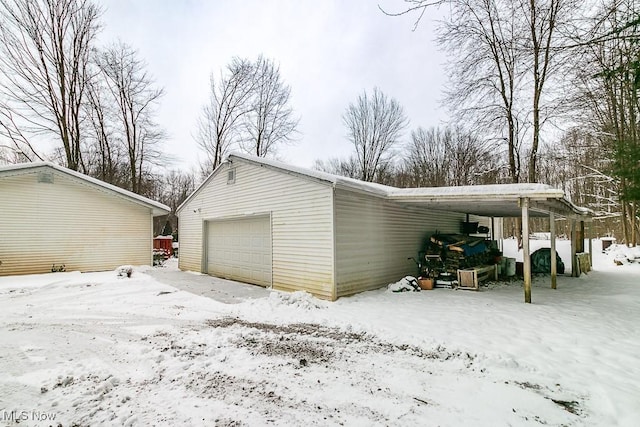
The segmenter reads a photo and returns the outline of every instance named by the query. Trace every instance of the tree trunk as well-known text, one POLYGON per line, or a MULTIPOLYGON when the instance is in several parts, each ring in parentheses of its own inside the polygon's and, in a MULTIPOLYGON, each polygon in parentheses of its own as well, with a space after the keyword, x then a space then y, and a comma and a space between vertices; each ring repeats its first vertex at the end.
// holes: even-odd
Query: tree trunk
POLYGON ((630 240, 628 225, 627 220, 627 211, 626 206, 627 202, 623 200, 621 203, 621 212, 622 216, 621 219, 623 230, 624 241, 626 246, 629 246, 630 240))
POLYGON ((631 228, 631 246, 634 247, 637 245, 637 228, 636 207, 636 202, 628 203, 629 213, 629 217, 631 228))

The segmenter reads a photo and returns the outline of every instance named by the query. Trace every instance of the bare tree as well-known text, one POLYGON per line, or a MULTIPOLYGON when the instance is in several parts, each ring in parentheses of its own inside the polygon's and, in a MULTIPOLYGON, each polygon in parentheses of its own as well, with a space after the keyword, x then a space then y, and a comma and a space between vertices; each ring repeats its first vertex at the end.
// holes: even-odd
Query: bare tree
POLYGON ((458 120, 474 123, 480 129, 500 140, 506 141, 509 175, 512 182, 519 182, 521 178, 520 152, 525 128, 525 118, 520 100, 522 90, 523 74, 518 69, 518 65, 522 59, 522 53, 518 48, 518 39, 520 30, 515 23, 516 11, 510 1, 494 0, 459 0, 452 2, 451 16, 441 26, 438 41, 451 52, 451 61, 449 65, 451 86, 446 93, 445 102, 451 109, 458 120))
POLYGON ((14 143, 19 150, 29 157, 40 157, 36 149, 30 142, 34 136, 56 134, 63 147, 67 167, 76 170, 81 166, 81 133, 82 109, 88 77, 87 70, 92 43, 98 28, 99 8, 90 0, 0 0, 0 95, 7 101, 0 106, 0 132, 14 143))
POLYGON ((6 145, 0 144, 0 164, 15 164, 19 163, 30 162, 34 159, 30 157, 21 150, 17 148, 12 144, 10 145, 6 145))
POLYGON ((450 166, 446 150, 448 144, 443 140, 449 136, 448 133, 435 128, 425 129, 421 127, 411 132, 411 140, 408 147, 403 166, 408 176, 412 177, 412 186, 421 187, 444 186, 449 185, 448 179, 450 166))
POLYGON ((141 193, 143 186, 143 182, 150 166, 159 159, 160 153, 157 146, 165 137, 164 131, 155 121, 155 108, 163 94, 162 90, 155 87, 152 79, 145 70, 145 63, 138 58, 137 52, 126 44, 117 43, 100 53, 97 62, 100 68, 105 84, 117 108, 118 118, 117 125, 127 153, 128 178, 129 189, 134 192, 141 193))
POLYGON ((188 171, 170 170, 159 179, 155 181, 161 184, 156 199, 170 207, 171 211, 165 221, 169 222, 173 230, 178 231, 178 224, 177 209, 188 196, 195 190, 197 183, 195 178, 196 173, 192 171, 188 171))
POLYGON ((86 169, 85 173, 98 178, 106 182, 122 187, 127 187, 127 180, 126 156, 122 141, 117 134, 117 126, 119 115, 112 96, 108 89, 104 78, 95 78, 87 85, 87 101, 85 105, 86 117, 86 137, 87 143, 85 148, 86 152, 83 156, 86 169))
POLYGON ((529 36, 525 46, 525 56, 528 60, 532 83, 531 93, 532 111, 532 140, 530 150, 528 166, 528 182, 537 182, 537 164, 542 126, 545 119, 542 107, 543 96, 549 79, 557 68, 555 64, 557 57, 564 51, 558 48, 563 44, 557 40, 559 32, 563 26, 570 25, 566 20, 571 20, 571 15, 580 5, 572 0, 519 0, 519 6, 529 31, 529 36))
POLYGON ((24 133, 21 128, 11 107, 5 102, 0 105, 0 136, 4 140, 1 146, 7 153, 11 153, 9 157, 15 160, 19 160, 28 162, 36 160, 44 161, 44 158, 33 145, 30 140, 29 136, 24 133))
POLYGON ((439 40, 451 54, 450 70, 452 86, 446 97, 446 103, 467 121, 471 118, 485 130, 496 132, 495 137, 506 141, 510 175, 513 182, 522 181, 520 159, 526 140, 527 170, 527 179, 532 182, 537 181, 537 161, 544 123, 558 114, 563 99, 551 95, 550 84, 553 77, 562 78, 560 71, 561 58, 569 52, 565 36, 573 27, 574 18, 583 4, 575 0, 444 0, 439 1, 408 0, 409 7, 395 15, 418 12, 417 24, 430 6, 447 4, 450 12, 440 29, 439 40))
POLYGON ((207 175, 220 164, 224 156, 229 150, 237 148, 260 157, 274 155, 279 144, 294 142, 297 131, 298 119, 294 117, 293 110, 290 106, 290 87, 284 84, 281 78, 279 66, 272 60, 260 56, 253 62, 246 59, 234 58, 216 82, 212 74, 210 81, 210 97, 199 118, 195 138, 199 146, 205 151, 207 159, 205 164, 200 165, 202 174, 207 175))
POLYGON ((281 79, 279 66, 272 60, 259 56, 253 66, 253 80, 250 113, 245 116, 244 136, 241 146, 246 152, 251 153, 259 157, 264 157, 275 153, 278 145, 293 142, 295 137, 298 121, 294 116, 293 111, 289 104, 291 91, 289 86, 285 85, 281 79))
POLYGON ((354 144, 355 152, 355 159, 359 172, 359 179, 366 181, 373 181, 377 179, 377 175, 385 163, 390 161, 393 154, 393 150, 408 125, 408 120, 403 109, 395 99, 388 97, 377 88, 374 88, 373 93, 370 97, 365 90, 354 103, 350 103, 343 115, 343 122, 347 128, 349 140, 354 144))
POLYGON ((625 243, 636 244, 640 230, 637 206, 640 195, 640 133, 639 125, 640 111, 640 100, 638 96, 640 85, 640 67, 638 60, 640 56, 640 30, 637 16, 638 4, 637 0, 612 0, 603 4, 601 9, 594 19, 595 23, 593 32, 595 35, 588 44, 583 44, 583 58, 576 67, 576 85, 579 89, 576 99, 581 99, 579 116, 588 118, 580 123, 596 135, 607 154, 608 168, 596 169, 601 175, 613 177, 618 185, 619 216, 625 243))
POLYGON ((322 160, 317 160, 314 162, 313 169, 332 174, 357 179, 360 175, 360 171, 356 159, 353 155, 346 159, 332 158, 324 161, 322 160))
POLYGON ((499 179, 501 166, 498 159, 493 154, 493 145, 460 128, 431 128, 427 130, 421 127, 412 132, 409 147, 404 157, 402 168, 404 175, 411 178, 410 185, 422 187, 439 186, 454 186, 478 184, 496 183, 499 179))
POLYGON ((205 151, 207 158, 204 173, 207 174, 214 170, 222 161, 228 150, 239 143, 242 137, 242 125, 244 116, 250 112, 252 107, 250 101, 255 84, 254 73, 254 66, 247 59, 234 58, 216 82, 213 73, 210 78, 210 91, 208 103, 202 109, 201 115, 198 120, 197 131, 195 138, 199 146, 205 151))

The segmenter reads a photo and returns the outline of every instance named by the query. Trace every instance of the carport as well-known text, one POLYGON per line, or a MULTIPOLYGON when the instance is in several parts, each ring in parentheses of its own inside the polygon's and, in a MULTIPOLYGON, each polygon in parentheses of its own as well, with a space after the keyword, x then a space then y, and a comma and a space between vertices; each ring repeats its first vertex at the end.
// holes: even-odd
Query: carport
MULTIPOLYGON (((211 174, 199 188, 178 208, 181 243, 180 269, 191 270, 289 291, 305 291, 330 300, 385 286, 407 273, 407 254, 414 254, 424 248, 425 239, 437 232, 458 233, 462 223, 480 218, 488 227, 495 223, 491 218, 522 217, 524 242, 525 301, 531 302, 531 269, 529 240, 529 217, 550 217, 553 225, 556 218, 567 218, 573 225, 573 254, 579 252, 576 225, 590 220, 590 211, 579 208, 566 199, 563 191, 541 184, 501 184, 497 185, 401 189, 296 167, 272 160, 241 154, 233 154, 211 174)), ((552 284, 555 288, 557 266, 553 264, 552 284)), ((575 254, 572 258, 572 271, 576 271, 575 254)), ((580 260, 588 266, 587 254, 580 260)))
POLYGON ((556 237, 555 220, 563 218, 570 222, 572 276, 579 275, 576 254, 584 251, 585 224, 589 224, 587 229, 589 240, 588 249, 589 263, 592 258, 592 248, 590 226, 592 219, 592 212, 588 209, 576 206, 566 198, 563 191, 544 184, 524 184, 497 184, 493 185, 397 189, 388 194, 388 199, 401 204, 445 211, 476 215, 494 218, 522 218, 522 228, 524 294, 526 303, 531 303, 531 264, 529 239, 530 229, 530 217, 548 217, 550 222, 551 252, 551 287, 556 290, 557 273, 555 241, 556 237))

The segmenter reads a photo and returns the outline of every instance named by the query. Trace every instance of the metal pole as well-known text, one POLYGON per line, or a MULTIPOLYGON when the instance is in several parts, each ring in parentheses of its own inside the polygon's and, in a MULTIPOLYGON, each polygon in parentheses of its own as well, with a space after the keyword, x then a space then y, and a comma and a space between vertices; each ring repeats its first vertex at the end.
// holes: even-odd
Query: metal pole
POLYGON ((571 273, 572 277, 577 277, 579 276, 578 272, 578 268, 576 256, 577 251, 576 232, 576 221, 573 217, 570 220, 571 250, 571 265, 572 271, 571 273))
POLYGON ((523 252, 523 267, 524 283, 525 303, 531 303, 531 264, 529 240, 529 198, 521 198, 522 216, 522 230, 523 252))
POLYGON ((555 220, 554 213, 551 212, 549 215, 550 225, 550 239, 551 247, 550 252, 551 260, 551 288, 556 290, 557 284, 557 271, 556 248, 556 239, 555 220))
POLYGON ((588 238, 588 244, 589 258, 590 266, 592 269, 593 265, 593 249, 592 245, 593 235, 593 223, 594 222, 590 221, 586 224, 588 224, 588 232, 587 230, 588 238))

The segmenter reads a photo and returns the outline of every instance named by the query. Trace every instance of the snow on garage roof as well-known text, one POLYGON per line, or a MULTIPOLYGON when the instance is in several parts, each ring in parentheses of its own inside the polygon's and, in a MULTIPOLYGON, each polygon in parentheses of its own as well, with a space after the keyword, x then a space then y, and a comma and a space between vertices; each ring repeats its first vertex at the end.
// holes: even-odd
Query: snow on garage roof
POLYGON ((339 186, 347 187, 382 196, 388 195, 390 191, 395 190, 397 188, 376 183, 367 182, 347 177, 332 174, 321 171, 298 167, 277 161, 240 153, 229 154, 228 161, 233 162, 234 158, 257 164, 266 166, 286 172, 308 177, 323 181, 339 186))
POLYGON ((143 205, 151 209, 154 217, 168 214, 171 210, 168 206, 139 195, 129 191, 94 178, 50 162, 33 162, 31 163, 24 163, 2 166, 0 166, 0 178, 7 176, 13 176, 28 173, 38 169, 49 168, 72 177, 101 190, 111 193, 129 200, 135 203, 143 205))
POLYGON ((590 210, 573 205, 565 196, 564 191, 545 184, 532 183, 479 185, 450 187, 398 188, 331 174, 325 172, 298 167, 281 162, 245 154, 232 153, 181 206, 178 210, 198 192, 223 165, 238 161, 242 161, 288 173, 325 182, 333 186, 370 194, 397 203, 439 210, 498 217, 520 217, 522 212, 518 204, 520 198, 528 198, 532 201, 531 208, 531 216, 547 216, 550 211, 562 216, 587 216, 591 214, 590 210))

